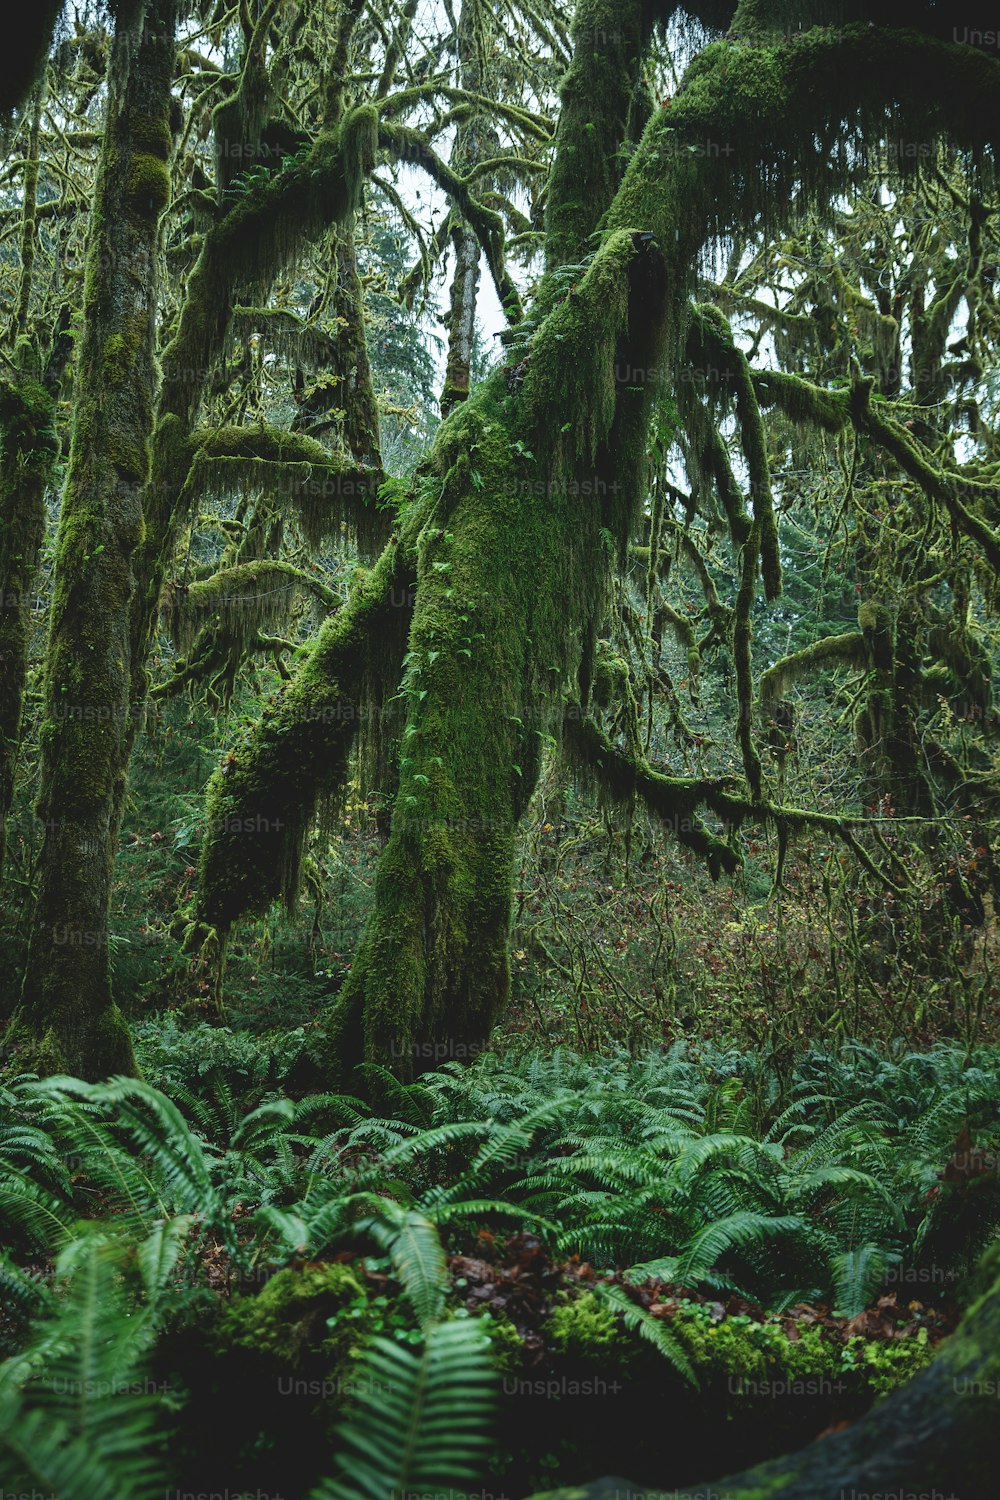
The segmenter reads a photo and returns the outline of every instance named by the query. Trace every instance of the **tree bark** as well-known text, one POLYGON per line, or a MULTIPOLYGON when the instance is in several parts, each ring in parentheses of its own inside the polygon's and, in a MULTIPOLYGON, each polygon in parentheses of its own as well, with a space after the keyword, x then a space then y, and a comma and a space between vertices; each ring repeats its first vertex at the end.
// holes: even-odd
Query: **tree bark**
POLYGON ((36 570, 45 528, 45 492, 59 448, 54 426, 54 403, 51 392, 39 380, 24 375, 0 387, 0 879, 3 873, 7 822, 13 802, 28 657, 36 570))
MULTIPOLYGON (((445 418, 453 407, 468 398, 475 341, 481 246, 473 229, 453 207, 451 235, 455 261, 447 318, 448 346, 444 387, 441 399, 441 415, 445 418)), ((484 80, 479 51, 484 39, 481 28, 489 25, 489 16, 483 13, 479 0, 464 0, 458 20, 457 33, 460 85, 476 95, 484 92, 484 80)), ((484 123, 474 113, 458 125, 450 164, 456 172, 466 174, 480 159, 484 123)))

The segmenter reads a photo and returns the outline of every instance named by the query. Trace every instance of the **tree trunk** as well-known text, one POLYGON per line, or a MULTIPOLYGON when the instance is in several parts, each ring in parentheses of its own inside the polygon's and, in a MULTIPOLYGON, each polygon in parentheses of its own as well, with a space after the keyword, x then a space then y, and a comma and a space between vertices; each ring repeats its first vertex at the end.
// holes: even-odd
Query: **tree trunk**
POLYGON ((121 748, 128 735, 131 674, 130 611, 134 586, 132 559, 143 533, 141 492, 149 477, 155 387, 154 332, 157 303, 158 224, 169 194, 170 112, 174 63, 176 0, 156 0, 144 20, 142 8, 118 19, 111 56, 104 141, 89 235, 82 346, 68 473, 59 529, 46 674, 46 714, 41 731, 42 765, 38 809, 45 824, 37 897, 21 1004, 12 1024, 13 1037, 26 1041, 37 1066, 93 1077, 134 1067, 127 1029, 111 998, 107 927, 124 769, 121 748))
MULTIPOLYGON (((481 247, 472 227, 453 209, 451 234, 455 263, 447 318, 448 346, 445 380, 441 400, 441 415, 445 418, 453 407, 468 397, 475 340, 481 247)), ((464 0, 458 20, 457 33, 460 85, 471 92, 481 94, 485 89, 479 49, 486 42, 481 28, 489 25, 490 16, 481 9, 480 0, 464 0)), ((466 174, 479 162, 484 125, 474 112, 458 125, 450 164, 457 173, 466 174)), ((491 133, 491 142, 495 146, 495 133, 491 133)))
MULTIPOLYGON (((483 1043, 506 993, 514 827, 534 784, 543 737, 554 732, 562 694, 587 705, 593 643, 604 619, 609 554, 626 548, 646 494, 646 435, 653 406, 672 386, 681 360, 697 254, 735 223, 777 219, 794 197, 823 202, 851 177, 849 161, 834 170, 817 141, 845 115, 868 123, 893 107, 902 121, 920 118, 933 74, 938 128, 968 133, 974 94, 983 110, 997 88, 997 64, 915 35, 860 28, 806 34, 776 50, 747 45, 720 46, 693 65, 685 89, 650 122, 614 199, 615 169, 651 15, 641 4, 613 7, 591 0, 576 12, 574 64, 566 78, 548 208, 549 268, 587 256, 599 224, 603 243, 567 293, 549 276, 536 302, 547 317, 529 346, 444 424, 430 462, 442 489, 433 524, 423 530, 406 689, 410 706, 391 836, 380 862, 369 923, 331 1024, 342 1064, 385 1065, 404 1078, 445 1057, 467 1057, 483 1043), (818 78, 836 78, 835 100, 816 88, 818 78)), ((759 557, 750 558, 742 591, 749 607, 761 568, 766 592, 773 597, 774 522, 767 485, 754 483, 752 496, 759 557)), ((774 11, 746 0, 738 15, 744 32, 765 26, 774 11)))
POLYGON ((55 401, 52 388, 58 384, 60 335, 56 329, 53 366, 40 381, 42 357, 27 333, 36 244, 39 140, 43 95, 41 86, 35 92, 24 181, 20 254, 20 278, 14 318, 16 377, 0 386, 0 881, 3 875, 7 821, 12 806, 28 662, 33 588, 45 527, 45 491, 59 447, 55 431, 55 401))
POLYGON ((508 945, 516 826, 537 779, 543 745, 560 731, 564 694, 589 681, 593 646, 605 611, 611 555, 602 532, 620 545, 629 532, 645 480, 644 400, 615 381, 616 356, 629 368, 650 368, 657 356, 648 334, 662 325, 662 260, 626 232, 611 238, 576 297, 554 314, 566 342, 554 338, 519 390, 500 372, 450 416, 430 458, 441 493, 419 543, 416 600, 403 688, 409 704, 390 839, 379 863, 369 924, 332 1022, 340 1064, 375 1063, 406 1077, 446 1058, 468 1058, 480 1048, 509 991, 508 945), (533 455, 563 426, 545 461, 533 455))
POLYGON ((46 487, 59 449, 54 429, 54 402, 50 391, 37 380, 25 375, 0 387, 0 878, 6 849, 6 827, 13 801, 31 625, 33 595, 38 558, 44 536, 46 487))

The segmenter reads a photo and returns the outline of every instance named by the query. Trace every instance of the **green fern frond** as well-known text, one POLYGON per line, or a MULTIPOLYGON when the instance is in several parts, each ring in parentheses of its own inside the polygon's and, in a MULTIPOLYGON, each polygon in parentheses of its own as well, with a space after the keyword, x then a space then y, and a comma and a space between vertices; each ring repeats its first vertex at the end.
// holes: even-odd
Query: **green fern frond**
POLYGON ((888 1255, 882 1247, 869 1243, 835 1256, 831 1260, 834 1283, 834 1311, 842 1316, 854 1317, 868 1305, 876 1291, 883 1285, 888 1269, 900 1257, 888 1255))
POLYGON ((637 1333, 648 1342, 697 1390, 698 1384, 697 1378, 684 1350, 662 1321, 655 1318, 644 1308, 632 1301, 626 1292, 616 1284, 598 1281, 593 1284, 594 1294, 612 1310, 620 1314, 627 1328, 637 1333))
POLYGON ((326 1482, 312 1492, 311 1500, 384 1500, 391 1495, 428 1494, 457 1497, 475 1482, 488 1447, 495 1378, 490 1359, 488 1337, 474 1320, 452 1320, 429 1327, 423 1349, 419 1353, 382 1338, 373 1341, 352 1384, 359 1392, 354 1406, 337 1433, 345 1452, 341 1460, 342 1476, 326 1482))
POLYGON ((4 1484, 15 1489, 38 1488, 63 1500, 151 1500, 163 1492, 163 1436, 160 1426, 162 1401, 140 1362, 152 1335, 151 1323, 136 1317, 123 1292, 119 1245, 92 1233, 66 1247, 57 1264, 57 1276, 66 1281, 50 1316, 37 1326, 27 1350, 0 1366, 0 1450, 4 1455, 4 1484))

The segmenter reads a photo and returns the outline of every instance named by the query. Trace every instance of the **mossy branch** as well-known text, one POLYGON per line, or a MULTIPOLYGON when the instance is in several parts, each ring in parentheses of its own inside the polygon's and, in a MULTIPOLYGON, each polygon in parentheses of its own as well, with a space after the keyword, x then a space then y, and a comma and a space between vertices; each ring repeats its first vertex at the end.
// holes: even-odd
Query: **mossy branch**
POLYGON ((865 637, 859 632, 848 632, 843 634, 824 638, 780 660, 765 672, 760 679, 760 694, 762 703, 767 704, 781 699, 792 684, 820 667, 835 664, 849 665, 862 670, 866 665, 865 637))
POLYGON ((736 344, 730 325, 720 309, 710 304, 696 304, 693 310, 689 350, 695 354, 695 363, 716 371, 719 385, 730 394, 738 418, 741 446, 748 470, 754 516, 758 524, 761 566, 766 598, 773 602, 781 593, 781 572, 780 553, 768 462, 766 437, 751 370, 745 354, 736 344))
POLYGON ((681 842, 706 859, 714 879, 723 870, 731 874, 743 864, 738 850, 711 833, 697 815, 697 809, 704 805, 735 830, 744 823, 767 824, 783 829, 783 838, 812 829, 838 839, 848 847, 860 863, 883 887, 898 894, 906 885, 892 880, 875 862, 858 839, 855 829, 866 826, 869 820, 845 818, 776 803, 750 796, 746 785, 734 777, 716 778, 672 777, 657 771, 643 759, 628 755, 611 741, 595 720, 575 704, 568 705, 564 723, 564 742, 575 763, 593 778, 595 785, 619 804, 628 804, 638 797, 681 842))
POLYGON ((472 193, 467 179, 452 169, 433 149, 423 133, 410 127, 383 122, 379 128, 379 143, 397 159, 419 165, 452 200, 474 232, 485 256, 498 296, 510 323, 518 323, 522 315, 520 295, 506 267, 504 243, 505 232, 503 220, 500 214, 482 204, 472 193))
POLYGON ((758 401, 763 408, 777 408, 796 425, 818 427, 834 435, 851 425, 850 392, 826 390, 796 375, 773 370, 753 372, 753 381, 758 401))
POLYGON ((285 561, 263 559, 226 568, 188 585, 173 581, 167 585, 161 605, 163 616, 178 651, 187 651, 208 617, 216 616, 225 641, 244 647, 260 629, 287 620, 294 599, 312 595, 328 611, 336 608, 341 602, 337 594, 317 577, 285 561))
POLYGON ((195 418, 209 368, 223 347, 230 324, 236 289, 243 295, 266 288, 279 269, 321 231, 352 216, 358 205, 364 184, 375 164, 377 151, 377 113, 374 106, 364 104, 346 112, 336 128, 320 132, 304 159, 294 161, 235 202, 225 199, 223 216, 208 231, 189 281, 176 332, 163 352, 161 415, 176 414, 189 423, 195 418))
POLYGON ((978 543, 992 568, 1000 575, 1000 536, 964 502, 961 492, 962 488, 974 503, 992 493, 988 487, 962 483, 957 477, 949 476, 926 455, 903 427, 879 412, 877 403, 870 402, 870 390, 856 388, 855 416, 859 427, 883 446, 904 472, 917 481, 928 496, 942 504, 959 530, 978 543))
POLYGON ((760 799, 762 787, 762 766, 753 735, 753 686, 751 640, 752 636, 752 609, 755 592, 754 582, 760 550, 760 522, 755 518, 750 534, 740 554, 740 575, 733 623, 732 646, 737 688, 738 716, 737 732, 745 771, 755 799, 760 799))
POLYGON ((715 780, 674 777, 655 771, 645 760, 617 748, 593 718, 572 704, 564 722, 564 742, 574 761, 592 779, 599 790, 618 804, 629 805, 637 796, 683 844, 705 859, 713 880, 722 872, 734 873, 743 863, 737 850, 710 832, 696 811, 700 805, 707 805, 727 816, 731 807, 730 790, 739 786, 732 778, 715 780))
POLYGON ((391 543, 370 573, 362 576, 346 604, 322 626, 293 681, 275 696, 245 743, 227 755, 213 777, 206 795, 207 828, 199 868, 196 920, 222 936, 243 914, 263 912, 279 895, 291 903, 296 892, 304 840, 322 798, 336 794, 346 774, 349 755, 359 729, 376 733, 386 715, 385 705, 398 680, 410 614, 410 590, 399 543, 391 543))
POLYGON ((375 507, 376 493, 384 475, 377 469, 359 468, 349 455, 333 453, 313 438, 281 428, 260 425, 195 430, 190 441, 194 454, 185 487, 188 502, 206 491, 242 494, 255 492, 281 496, 292 501, 308 540, 316 543, 349 525, 364 549, 372 552, 385 544, 389 531, 389 518, 375 507))

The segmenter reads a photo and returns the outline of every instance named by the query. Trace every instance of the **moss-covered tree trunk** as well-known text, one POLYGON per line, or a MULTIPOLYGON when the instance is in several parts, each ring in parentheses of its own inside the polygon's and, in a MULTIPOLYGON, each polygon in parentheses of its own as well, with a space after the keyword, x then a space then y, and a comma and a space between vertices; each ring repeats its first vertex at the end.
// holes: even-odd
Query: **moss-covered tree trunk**
MULTIPOLYGON (((544 743, 559 733, 567 703, 585 713, 614 558, 624 558, 647 496, 647 434, 655 407, 682 378, 699 251, 741 223, 776 222, 797 204, 827 203, 851 181, 850 157, 832 157, 828 145, 849 119, 858 132, 921 126, 971 140, 979 136, 1000 88, 996 61, 910 33, 866 27, 812 30, 773 46, 774 19, 764 4, 739 7, 740 35, 713 44, 696 59, 674 101, 651 117, 634 152, 622 151, 649 110, 639 79, 650 28, 670 7, 583 0, 576 14, 574 59, 565 83, 547 206, 546 277, 534 305, 536 332, 511 346, 509 364, 449 415, 429 455, 413 505, 401 521, 416 562, 416 595, 402 690, 408 706, 390 837, 377 871, 372 912, 348 981, 330 1016, 336 1065, 378 1064, 406 1076, 443 1057, 466 1057, 482 1043, 508 990, 508 947, 515 826, 533 787, 544 743)), ((753 384, 748 375, 738 385, 736 406, 751 483, 747 509, 733 498, 743 528, 738 647, 749 802, 766 814, 767 802, 750 726, 749 619, 758 586, 771 598, 780 586, 774 512, 753 384)), ((240 886, 231 879, 232 847, 210 835, 202 867, 202 911, 226 926, 240 914, 242 898, 218 903, 211 893, 240 886)), ((255 812, 255 759, 271 759, 281 715, 268 717, 248 751, 237 804, 242 817, 255 812)), ((957 522, 989 545, 982 520, 952 503, 957 522)), ((305 801, 316 800, 312 743, 304 763, 305 801)))
MULTIPOLYGON (((743 39, 716 43, 693 64, 678 97, 651 119, 619 188, 616 174, 630 123, 652 8, 637 4, 611 7, 592 0, 577 9, 574 61, 563 87, 556 159, 549 183, 547 258, 550 271, 589 256, 601 227, 601 245, 567 291, 551 275, 538 300, 546 319, 528 349, 446 422, 432 457, 442 496, 422 535, 406 688, 410 704, 392 832, 378 870, 370 921, 333 1021, 342 1061, 388 1065, 404 1077, 439 1058, 467 1056, 483 1041, 508 989, 507 953, 514 826, 534 783, 540 748, 564 693, 587 705, 592 647, 605 610, 608 552, 626 547, 645 495, 648 417, 679 369, 698 252, 735 224, 784 215, 790 198, 826 202, 838 182, 822 140, 848 117, 861 129, 884 129, 890 107, 903 121, 925 117, 929 76, 935 79, 935 118, 924 127, 969 134, 973 95, 984 105, 999 89, 995 63, 915 35, 863 27, 811 31, 773 47, 774 7, 744 4, 733 22, 743 39)), ((745 616, 760 580, 770 598, 778 585, 773 511, 765 469, 756 477, 750 443, 753 550, 744 549, 745 616)), ((754 799, 760 799, 759 768, 748 778, 754 799)), ((746 448, 753 402, 741 417, 746 448)))
POLYGON ((40 358, 27 333, 37 226, 38 159, 43 89, 35 89, 27 158, 24 169, 19 284, 14 319, 17 375, 0 386, 0 880, 3 874, 7 821, 13 801, 16 762, 19 746, 30 631, 31 595, 37 562, 44 535, 44 493, 57 449, 53 427, 55 412, 51 391, 38 380, 40 358))
MULTIPOLYGON (((377 871, 372 912, 345 989, 331 1018, 338 1065, 379 1064, 405 1078, 446 1058, 467 1058, 480 1047, 509 992, 509 931, 516 826, 537 779, 543 746, 561 727, 564 694, 589 681, 591 654, 604 612, 612 548, 624 546, 644 490, 647 392, 614 372, 654 368, 665 325, 663 258, 640 237, 625 231, 609 239, 573 298, 559 304, 552 286, 541 296, 550 313, 544 346, 525 353, 452 413, 429 459, 441 493, 418 541, 416 598, 404 687, 409 705, 390 837, 377 871)), ((576 62, 564 95, 556 165, 550 186, 550 268, 593 247, 586 243, 614 193, 619 166, 612 158, 624 139, 650 14, 637 0, 617 6, 587 0, 578 8, 576 62), (600 51, 591 44, 598 29, 606 35, 600 51)))
POLYGON ((0 877, 6 850, 6 827, 13 801, 30 637, 33 594, 38 558, 44 536, 46 488, 58 449, 54 426, 54 404, 51 393, 37 378, 25 374, 0 386, 0 877))
MULTIPOLYGON (((481 248, 474 229, 454 210, 450 233, 456 263, 450 290, 447 320, 448 345, 444 387, 441 400, 441 416, 446 416, 454 406, 468 397, 475 343, 481 248)), ((477 0, 464 0, 458 19, 457 36, 461 85, 474 94, 482 94, 484 90, 482 55, 492 31, 489 10, 477 0)), ((450 164, 456 172, 468 173, 479 161, 487 128, 475 110, 458 125, 450 164)))
POLYGON ((176 0, 156 0, 151 6, 120 12, 112 46, 104 139, 88 239, 82 344, 67 478, 59 529, 47 658, 39 813, 46 824, 22 1003, 12 1025, 45 1069, 60 1067, 89 1078, 133 1066, 127 1030, 111 999, 107 926, 130 709, 131 657, 130 611, 135 583, 131 559, 143 535, 142 491, 149 478, 155 390, 154 333, 157 305, 158 225, 169 194, 170 116, 175 44, 176 0))

